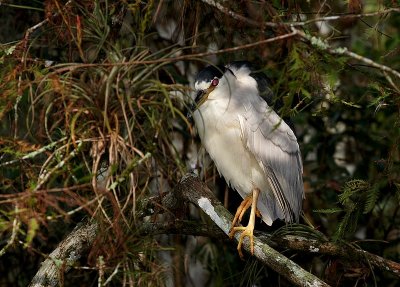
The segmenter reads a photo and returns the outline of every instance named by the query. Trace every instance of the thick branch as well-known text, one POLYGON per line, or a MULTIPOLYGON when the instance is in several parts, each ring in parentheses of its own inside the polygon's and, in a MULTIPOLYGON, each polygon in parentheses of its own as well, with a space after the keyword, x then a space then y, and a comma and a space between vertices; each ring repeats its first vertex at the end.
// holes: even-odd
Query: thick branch
MULTIPOLYGON (((327 255, 331 257, 336 257, 353 262, 361 262, 366 265, 370 265, 384 272, 388 272, 400 278, 400 263, 392 261, 345 243, 341 244, 327 241, 321 241, 311 238, 299 235, 276 235, 272 236, 260 231, 254 233, 261 241, 269 244, 273 247, 283 250, 289 250, 318 255, 327 255)), ((211 225, 192 221, 180 220, 174 220, 169 222, 159 223, 154 223, 146 222, 141 225, 139 234, 144 235, 169 234, 177 234, 199 236, 203 236, 227 242, 231 241, 222 230, 215 225, 211 225)))
MULTIPOLYGON (((228 235, 233 217, 215 197, 205 184, 192 174, 187 174, 182 180, 175 190, 177 197, 181 197, 193 203, 203 210, 218 226, 226 235, 228 235)), ((257 238, 255 236, 254 241, 254 256, 269 267, 283 276, 297 286, 330 286, 317 277, 301 268, 301 267, 257 238)), ((248 240, 246 239, 242 247, 249 252, 250 250, 250 246, 248 240)), ((239 234, 236 234, 235 239, 239 240, 239 234)))
MULTIPOLYGON (((338 244, 330 242, 324 242, 296 235, 273 236, 263 235, 258 235, 255 239, 255 256, 267 265, 299 286, 304 286, 317 282, 315 286, 328 286, 313 275, 307 272, 275 250, 268 246, 266 242, 281 249, 297 250, 303 252, 333 256, 349 260, 350 262, 359 261, 400 277, 400 264, 370 253, 347 244, 338 244)), ((210 237, 229 241, 227 234, 232 220, 232 216, 215 197, 205 184, 200 181, 197 177, 189 174, 185 176, 173 192, 159 198, 154 198, 141 202, 141 210, 156 209, 155 201, 161 202, 164 207, 175 212, 182 212, 184 201, 189 201, 200 207, 217 225, 204 224, 196 222, 176 219, 167 222, 157 223, 145 222, 139 227, 138 236, 162 234, 179 234, 210 237)), ((62 274, 68 270, 91 246, 98 231, 98 226, 93 220, 76 227, 73 232, 66 237, 45 261, 32 281, 30 286, 56 286, 61 282, 62 274)), ((249 251, 249 246, 246 240, 243 246, 245 250, 249 251)), ((146 213, 141 216, 149 215, 146 213)))
POLYGON ((88 222, 78 225, 57 247, 42 264, 29 286, 31 287, 54 286, 59 286, 62 281, 61 279, 63 274, 69 270, 91 246, 98 232, 98 224, 93 221, 88 221, 88 222))
POLYGON ((357 248, 349 244, 339 244, 331 242, 321 242, 317 240, 303 237, 301 236, 286 235, 286 236, 270 238, 274 244, 283 248, 300 251, 339 257, 340 258, 345 259, 351 262, 363 262, 379 269, 384 272, 389 272, 400 278, 400 264, 390 260, 382 258, 382 257, 357 248))
MULTIPOLYGON (((291 235, 285 235, 283 236, 275 236, 271 238, 270 236, 258 236, 257 242, 268 246, 265 250, 271 248, 265 242, 269 242, 275 246, 286 249, 301 251, 303 252, 333 256, 348 260, 351 262, 360 261, 377 268, 384 272, 388 272, 400 278, 400 264, 382 257, 357 248, 349 244, 341 244, 313 239, 307 238, 303 236, 291 235)), ((182 195, 175 196, 182 196, 199 207, 210 216, 213 221, 220 227, 225 234, 228 234, 230 226, 232 220, 232 216, 214 196, 208 188, 197 177, 190 175, 186 175, 182 180, 180 184, 177 188, 182 195), (201 204, 208 201, 212 203, 211 205, 201 204)), ((247 244, 245 250, 249 251, 247 244)), ((268 262, 262 261, 265 263, 269 266, 268 262)), ((280 273, 279 271, 271 268, 280 273)))

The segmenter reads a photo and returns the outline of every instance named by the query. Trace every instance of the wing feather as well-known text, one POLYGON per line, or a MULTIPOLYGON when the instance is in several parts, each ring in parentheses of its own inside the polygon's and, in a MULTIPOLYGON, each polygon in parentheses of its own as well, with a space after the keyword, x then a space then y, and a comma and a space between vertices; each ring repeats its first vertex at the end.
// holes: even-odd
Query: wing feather
POLYGON ((277 202, 277 206, 280 210, 279 214, 283 214, 284 219, 289 222, 298 221, 301 210, 302 200, 304 196, 304 191, 302 177, 302 165, 300 152, 296 137, 288 125, 260 98, 260 101, 256 104, 248 102, 244 113, 239 118, 242 139, 247 149, 252 153, 264 172, 268 180, 272 192, 277 202))

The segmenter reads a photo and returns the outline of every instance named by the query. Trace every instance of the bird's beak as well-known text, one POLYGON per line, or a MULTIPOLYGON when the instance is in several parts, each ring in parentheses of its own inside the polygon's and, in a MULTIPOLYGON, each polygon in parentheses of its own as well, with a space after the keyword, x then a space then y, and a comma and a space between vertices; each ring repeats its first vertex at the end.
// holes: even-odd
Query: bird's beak
POLYGON ((196 95, 195 102, 195 108, 194 110, 198 109, 207 99, 209 92, 206 90, 199 90, 196 95))
POLYGON ((191 116, 191 114, 199 108, 206 100, 209 94, 207 90, 198 90, 195 98, 194 101, 190 107, 190 115, 188 113, 188 116, 191 116))
POLYGON ((203 90, 198 90, 193 104, 190 107, 190 116, 188 113, 188 117, 191 117, 191 114, 197 110, 208 98, 209 94, 214 90, 215 86, 211 86, 207 89, 203 90))

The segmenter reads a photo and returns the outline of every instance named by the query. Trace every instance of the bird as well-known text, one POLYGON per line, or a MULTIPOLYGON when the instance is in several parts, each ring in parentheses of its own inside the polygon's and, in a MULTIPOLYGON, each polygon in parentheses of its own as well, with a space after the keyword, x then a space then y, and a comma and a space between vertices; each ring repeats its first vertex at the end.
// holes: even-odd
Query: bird
POLYGON ((243 258, 242 245, 245 237, 249 237, 251 254, 254 255, 254 229, 256 216, 260 217, 269 227, 277 219, 290 223, 299 221, 304 195, 304 190, 302 174, 303 170, 300 148, 293 130, 272 108, 273 96, 269 81, 265 74, 257 71, 249 61, 235 61, 226 65, 214 66, 208 66, 199 72, 195 78, 195 88, 194 99, 191 109, 192 116, 202 143, 216 166, 218 171, 224 178, 228 185, 238 192, 243 199, 235 214, 229 234, 231 240, 236 233, 240 233, 237 249, 241 258, 243 258), (244 213, 251 207, 249 220, 247 226, 235 226, 241 222, 244 213))

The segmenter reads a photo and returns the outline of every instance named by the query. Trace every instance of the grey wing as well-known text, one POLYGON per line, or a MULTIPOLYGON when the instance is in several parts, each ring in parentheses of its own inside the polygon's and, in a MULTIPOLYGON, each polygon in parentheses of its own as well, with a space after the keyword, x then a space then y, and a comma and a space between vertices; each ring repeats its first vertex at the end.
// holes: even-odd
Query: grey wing
POLYGON ((263 170, 267 178, 273 194, 287 222, 298 221, 302 206, 302 200, 304 197, 304 190, 302 176, 302 164, 300 152, 296 137, 293 132, 285 122, 263 101, 256 104, 250 104, 245 108, 246 112, 239 117, 242 139, 247 149, 253 154, 263 170))

